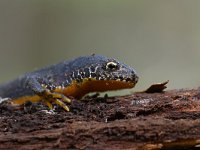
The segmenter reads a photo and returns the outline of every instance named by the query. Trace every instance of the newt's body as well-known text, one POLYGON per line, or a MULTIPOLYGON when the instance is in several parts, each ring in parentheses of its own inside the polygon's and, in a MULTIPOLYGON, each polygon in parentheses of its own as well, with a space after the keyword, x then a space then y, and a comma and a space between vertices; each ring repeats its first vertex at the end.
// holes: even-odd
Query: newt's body
POLYGON ((105 91, 122 89, 134 87, 138 80, 138 77, 134 69, 114 59, 110 59, 103 56, 97 55, 91 55, 77 58, 70 61, 65 61, 58 64, 47 67, 24 75, 15 80, 8 83, 0 86, 0 97, 5 98, 10 98, 9 102, 13 104, 22 104, 27 101, 37 102, 38 101, 44 101, 52 109, 52 103, 56 103, 69 112, 69 109, 64 102, 70 102, 69 96, 77 98, 81 98, 86 94, 90 92, 101 92, 105 91))

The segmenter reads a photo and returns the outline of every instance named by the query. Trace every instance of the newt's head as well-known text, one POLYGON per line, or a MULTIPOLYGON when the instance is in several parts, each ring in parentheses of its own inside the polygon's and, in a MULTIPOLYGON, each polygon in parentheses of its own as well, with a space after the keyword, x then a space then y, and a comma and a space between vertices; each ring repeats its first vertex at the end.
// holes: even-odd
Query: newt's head
POLYGON ((71 62, 70 66, 74 70, 70 76, 76 85, 73 87, 78 87, 75 91, 74 93, 75 97, 80 97, 90 92, 99 92, 112 90, 116 90, 129 88, 133 88, 138 81, 138 77, 135 70, 129 66, 125 64, 114 59, 107 58, 103 56, 97 55, 92 55, 90 56, 80 57, 71 62))

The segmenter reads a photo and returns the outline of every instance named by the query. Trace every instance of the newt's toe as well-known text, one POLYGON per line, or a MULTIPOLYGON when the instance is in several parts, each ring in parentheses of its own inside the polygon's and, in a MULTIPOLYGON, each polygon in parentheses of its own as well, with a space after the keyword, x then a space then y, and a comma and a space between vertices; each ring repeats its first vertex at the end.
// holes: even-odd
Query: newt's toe
POLYGON ((67 111, 69 111, 69 108, 65 103, 58 99, 55 99, 55 103, 63 108, 67 111))
POLYGON ((71 110, 69 108, 64 102, 70 103, 72 101, 64 95, 59 93, 53 93, 49 91, 45 91, 44 93, 46 94, 42 95, 43 99, 44 99, 44 103, 50 108, 48 109, 53 109, 53 107, 52 103, 54 103, 58 105, 67 111, 71 110))

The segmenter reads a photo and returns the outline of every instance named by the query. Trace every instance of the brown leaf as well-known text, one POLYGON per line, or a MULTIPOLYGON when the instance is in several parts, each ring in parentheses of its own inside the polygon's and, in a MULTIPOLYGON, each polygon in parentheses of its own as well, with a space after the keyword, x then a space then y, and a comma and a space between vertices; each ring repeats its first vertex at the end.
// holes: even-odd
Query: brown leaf
POLYGON ((157 83, 153 84, 143 92, 147 93, 158 93, 163 92, 163 90, 167 88, 166 84, 170 81, 168 80, 166 81, 161 83, 157 83))

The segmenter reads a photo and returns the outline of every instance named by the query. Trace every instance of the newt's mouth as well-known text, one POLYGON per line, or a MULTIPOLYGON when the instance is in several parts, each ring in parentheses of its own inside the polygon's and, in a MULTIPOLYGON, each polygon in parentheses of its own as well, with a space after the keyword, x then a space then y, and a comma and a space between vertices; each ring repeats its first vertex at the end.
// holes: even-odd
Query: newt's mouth
MULTIPOLYGON (((114 77, 114 81, 120 82, 129 83, 136 84, 138 81, 138 77, 139 76, 135 75, 131 77, 118 77, 116 80, 114 77)), ((112 80, 111 79, 111 81, 112 81, 112 80)))
POLYGON ((132 76, 116 76, 109 78, 111 77, 106 77, 102 79, 103 78, 98 79, 98 80, 112 83, 113 84, 122 84, 122 85, 126 84, 131 85, 135 85, 138 81, 139 77, 135 74, 132 74, 132 76))

